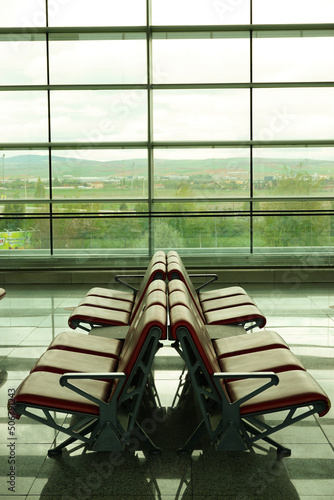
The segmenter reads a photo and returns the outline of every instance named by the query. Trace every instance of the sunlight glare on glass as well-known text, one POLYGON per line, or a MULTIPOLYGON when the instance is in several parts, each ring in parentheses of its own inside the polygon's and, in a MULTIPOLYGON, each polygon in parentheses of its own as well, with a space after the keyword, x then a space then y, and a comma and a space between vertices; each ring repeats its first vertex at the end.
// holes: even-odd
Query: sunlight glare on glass
POLYGON ((56 1, 57 6, 53 10, 49 12, 49 26, 140 26, 146 23, 146 0, 94 0, 94 3, 90 0, 60 0, 56 1))
POLYGON ((253 0, 253 24, 273 24, 308 23, 334 23, 334 4, 333 0, 317 0, 316 2, 313 0, 281 0, 277 1, 259 0, 253 0))
POLYGON ((4 27, 38 27, 45 26, 46 22, 45 6, 45 2, 41 2, 40 0, 16 0, 6 1, 2 0, 0 3, 0 24, 4 27))
POLYGON ((193 25, 197 24, 204 25, 215 25, 246 24, 250 22, 250 0, 152 0, 152 23, 155 25, 193 25))

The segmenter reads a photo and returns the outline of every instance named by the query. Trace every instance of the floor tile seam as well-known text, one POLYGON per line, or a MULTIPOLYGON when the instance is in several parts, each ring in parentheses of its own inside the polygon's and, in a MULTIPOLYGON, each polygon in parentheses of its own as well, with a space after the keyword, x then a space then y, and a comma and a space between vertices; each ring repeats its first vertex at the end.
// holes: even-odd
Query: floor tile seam
POLYGON ((7 349, 11 349, 11 351, 2 358, 1 361, 7 358, 12 352, 14 350, 17 348, 17 344, 16 343, 14 347, 10 345, 7 345, 9 346, 1 344, 0 347, 0 348, 7 349))
MULTIPOLYGON (((34 486, 37 480, 38 481, 40 473, 46 462, 47 458, 47 452, 44 458, 41 462, 41 464, 31 485, 27 494, 27 499, 34 486)), ((48 443, 48 448, 52 447, 54 440, 53 440, 50 446, 48 443)), ((55 498, 57 497, 55 494, 55 498)), ((33 495, 33 494, 31 495, 32 497, 33 495)), ((37 497, 40 498, 40 497, 41 496, 37 497)), ((59 496, 60 498, 60 495, 59 496)))
MULTIPOLYGON (((45 346, 42 344, 34 344, 30 343, 27 345, 21 345, 23 344, 21 343, 26 341, 25 340, 21 341, 18 345, 17 343, 16 348, 24 347, 35 348, 33 347, 39 348, 45 346)), ((49 342, 44 345, 47 347, 51 344, 49 342)))
MULTIPOLYGON (((332 443, 330 439, 327 435, 326 431, 324 430, 322 426, 322 422, 319 421, 318 424, 328 444, 334 453, 334 443, 332 443)), ((323 425, 326 425, 324 422, 323 425)))
POLYGON ((35 325, 32 327, 32 331, 22 340, 24 340, 33 333, 35 329, 39 327, 45 320, 46 317, 44 315, 43 318, 40 322, 39 324, 35 325))
POLYGON ((320 316, 326 314, 326 313, 323 309, 313 305, 314 304, 305 304, 295 305, 291 304, 291 299, 287 299, 284 303, 280 304, 274 303, 268 304, 264 302, 259 301, 255 301, 256 305, 268 316, 279 317, 282 313, 286 314, 287 313, 294 316, 299 315, 303 316, 309 312, 311 314, 315 316, 320 316))
MULTIPOLYGON (((274 323, 273 318, 266 316, 267 322, 265 329, 267 330, 270 329, 274 326, 284 328, 311 328, 318 329, 322 328, 333 329, 334 331, 334 323, 333 321, 333 325, 328 323, 327 319, 324 317, 326 320, 327 325, 322 325, 302 324, 299 322, 294 321, 292 322, 289 321, 289 324, 284 324, 274 323)), ((284 322, 288 321, 289 316, 288 318, 285 314, 283 317, 282 314, 276 317, 280 320, 284 319, 283 320, 284 322)), ((310 319, 310 315, 303 318, 307 318, 310 319)), ((313 320, 316 318, 311 318, 313 320)))
MULTIPOLYGON (((307 296, 308 300, 309 300, 317 307, 321 310, 323 309, 319 307, 317 303, 319 300, 320 299, 315 297, 309 296, 307 296)), ((334 304, 334 297, 333 299, 333 306, 334 304)))
POLYGON ((333 312, 330 316, 330 314, 326 312, 325 314, 333 323, 333 327, 334 325, 334 309, 333 312))

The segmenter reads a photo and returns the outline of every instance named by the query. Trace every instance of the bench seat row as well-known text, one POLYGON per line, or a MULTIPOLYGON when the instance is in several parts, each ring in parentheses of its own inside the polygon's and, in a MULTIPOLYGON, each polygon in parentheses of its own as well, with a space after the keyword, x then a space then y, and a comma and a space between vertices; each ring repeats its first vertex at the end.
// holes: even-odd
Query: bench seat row
POLYGON ((156 280, 166 280, 166 254, 162 251, 157 251, 153 256, 144 275, 131 275, 131 279, 141 279, 139 288, 137 289, 130 283, 126 282, 127 275, 116 276, 115 280, 126 287, 131 291, 127 291, 98 287, 94 287, 88 291, 86 295, 72 313, 69 318, 68 323, 72 329, 80 328, 87 331, 96 326, 126 326, 130 325, 138 310, 150 284, 156 280))
MULTIPOLYGON (((65 447, 77 440, 83 442, 87 448, 98 451, 121 450, 129 444, 133 433, 137 433, 152 453, 160 451, 141 427, 138 418, 144 396, 148 398, 154 408, 159 406, 151 370, 154 357, 163 340, 169 338, 186 363, 186 383, 182 385, 182 391, 193 390, 201 416, 199 426, 180 448, 180 453, 190 453, 201 436, 206 433, 219 450, 243 450, 262 439, 275 446, 280 456, 289 455, 290 451, 274 441, 269 435, 312 414, 326 415, 331 404, 324 391, 308 373, 283 339, 275 332, 262 329, 225 338, 210 339, 205 315, 184 280, 170 276, 170 282, 166 284, 167 275, 152 277, 152 273, 146 273, 146 282, 141 284, 141 297, 134 296, 129 328, 124 340, 74 332, 63 332, 56 337, 18 388, 14 400, 10 402, 10 411, 18 418, 24 415, 64 433, 68 438, 50 450, 48 456, 56 456, 65 447), (53 412, 69 413, 76 417, 68 424, 59 425, 53 412), (281 421, 275 426, 266 424, 262 416, 273 413, 281 421), (281 420, 281 412, 287 414, 281 420)), ((241 308, 254 305, 239 303, 208 312, 222 314, 234 309, 234 313, 226 321, 220 316, 222 324, 254 322, 254 316, 248 316, 241 308)), ((202 302, 217 301, 225 289, 221 289, 202 302)), ((163 255, 159 254, 157 262, 151 262, 153 268, 163 269, 163 255)), ((234 297, 247 301, 248 294, 241 292, 234 297)), ((95 306, 95 311, 100 310, 104 313, 107 308, 95 306)), ((171 264, 179 259, 173 252, 171 264)), ((119 300, 115 293, 109 300, 119 300)), ((119 311, 109 308, 112 315, 119 311)))
POLYGON ((174 287, 180 286, 180 282, 186 287, 196 307, 204 322, 209 325, 219 325, 235 323, 241 324, 248 330, 256 327, 263 328, 266 323, 266 319, 254 302, 243 288, 238 286, 227 287, 209 291, 205 291, 203 288, 217 279, 217 274, 197 274, 189 275, 178 253, 174 251, 170 251, 167 255, 167 277, 169 281, 174 281, 174 287), (192 278, 199 278, 199 277, 207 280, 196 288, 193 284, 192 278))
POLYGON ((122 450, 128 443, 134 431, 141 436, 141 440, 146 443, 151 452, 160 452, 138 423, 138 415, 143 397, 147 392, 152 403, 155 395, 154 381, 151 376, 151 366, 161 339, 166 337, 167 325, 167 301, 166 284, 159 280, 155 289, 145 296, 134 318, 124 341, 110 338, 91 336, 83 333, 63 332, 56 337, 17 389, 14 400, 9 403, 10 411, 17 419, 24 415, 64 433, 69 438, 48 451, 50 456, 55 456, 61 453, 63 448, 76 441, 84 443, 88 449, 97 451, 122 450), (76 417, 72 423, 60 425, 57 421, 54 412, 70 414, 76 417))
POLYGON ((234 337, 212 340, 204 322, 187 290, 169 290, 169 307, 171 327, 171 335, 180 346, 179 351, 185 359, 187 370, 187 383, 182 382, 182 390, 187 391, 191 384, 201 413, 201 421, 198 427, 178 451, 182 453, 190 453, 200 437, 206 432, 218 450, 244 450, 261 439, 275 446, 280 457, 289 456, 291 451, 273 440, 269 435, 315 413, 322 417, 330 410, 330 402, 327 395, 315 380, 305 369, 301 362, 291 351, 286 343, 276 332, 263 330, 234 337), (269 425, 263 420, 263 416, 275 414, 276 425, 269 425))
MULTIPOLYGON (((251 329, 255 327, 263 328, 267 320, 243 288, 235 286, 212 291, 203 291, 203 287, 211 283, 218 276, 214 275, 207 282, 208 275, 200 275, 206 278, 206 282, 198 289, 194 288, 190 277, 180 257, 177 252, 171 251, 167 255, 162 251, 157 251, 153 256, 138 289, 126 281, 130 276, 116 276, 116 280, 126 286, 130 287, 130 292, 121 291, 95 287, 88 291, 86 295, 72 313, 69 318, 68 323, 72 329, 81 328, 88 331, 95 327, 118 326, 126 326, 130 325, 151 283, 156 280, 173 281, 175 289, 186 287, 205 323, 209 325, 221 325, 238 324, 247 329, 251 329)), ((137 274, 131 278, 138 278, 137 274)))

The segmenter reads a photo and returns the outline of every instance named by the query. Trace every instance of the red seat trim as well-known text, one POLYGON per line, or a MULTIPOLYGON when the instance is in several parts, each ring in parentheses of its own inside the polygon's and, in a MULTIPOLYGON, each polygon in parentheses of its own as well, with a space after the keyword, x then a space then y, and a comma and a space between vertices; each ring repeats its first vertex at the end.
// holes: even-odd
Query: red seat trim
MULTIPOLYGON (((45 372, 34 372, 29 375, 20 385, 16 392, 15 399, 15 403, 22 403, 29 406, 34 405, 38 407, 45 407, 68 412, 78 412, 99 415, 99 406, 65 387, 59 385, 60 374, 45 372)), ((98 380, 79 380, 74 383, 85 391, 106 402, 110 393, 110 383, 98 380)))
MULTIPOLYGON (((265 413, 269 411, 275 411, 290 407, 312 404, 318 401, 325 403, 326 408, 319 416, 325 415, 330 410, 330 402, 328 397, 319 385, 308 372, 300 370, 281 372, 279 375, 279 384, 270 388, 242 404, 240 408, 241 415, 245 415, 255 413, 265 413)), ((232 402, 237 401, 251 392, 261 385, 261 382, 253 379, 246 379, 236 381, 226 382, 225 386, 232 402)))

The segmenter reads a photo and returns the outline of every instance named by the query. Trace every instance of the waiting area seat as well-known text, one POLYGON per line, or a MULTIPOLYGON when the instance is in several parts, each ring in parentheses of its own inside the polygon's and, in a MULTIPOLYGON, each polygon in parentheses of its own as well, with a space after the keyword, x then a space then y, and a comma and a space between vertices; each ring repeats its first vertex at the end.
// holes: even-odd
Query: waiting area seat
POLYGON ((202 289, 217 279, 217 275, 201 274, 189 275, 178 253, 174 251, 170 251, 167 255, 167 276, 169 281, 175 282, 174 287, 171 291, 178 290, 182 290, 186 287, 204 322, 209 325, 241 324, 248 330, 256 327, 263 328, 266 323, 266 319, 253 301, 242 287, 234 286, 217 290, 205 291, 202 289), (193 285, 192 279, 198 277, 207 280, 197 288, 193 285))
POLYGON ((131 292, 127 292, 96 287, 91 288, 69 317, 68 322, 69 326, 73 329, 80 328, 87 331, 94 327, 115 326, 125 326, 130 325, 138 310, 150 284, 156 280, 166 280, 166 254, 162 251, 157 251, 153 256, 144 275, 126 275, 116 276, 116 281, 130 288, 131 292), (124 280, 129 279, 142 279, 138 289, 124 280))
MULTIPOLYGON (((188 279, 174 279, 163 271, 162 253, 146 274, 129 313, 128 328, 125 339, 70 331, 58 334, 16 390, 15 397, 9 404, 10 413, 17 418, 25 415, 66 435, 67 439, 49 451, 49 456, 56 456, 67 446, 78 441, 93 451, 121 451, 128 446, 135 433, 153 454, 162 451, 153 442, 141 426, 138 417, 144 401, 151 409, 161 407, 151 371, 154 358, 159 348, 169 341, 183 359, 186 369, 184 378, 180 382, 174 401, 184 401, 186 395, 193 393, 200 416, 198 426, 179 448, 179 454, 190 454, 200 438, 207 435, 218 451, 237 451, 249 449, 255 443, 262 440, 276 447, 279 458, 289 456, 292 451, 272 439, 272 434, 317 413, 321 417, 329 411, 331 400, 290 349, 288 344, 274 331, 262 329, 254 331, 253 324, 264 326, 265 318, 245 292, 226 296, 216 310, 217 297, 200 302, 196 291, 187 285, 188 279), (214 325, 233 335, 212 337, 207 329, 214 325), (68 414, 72 417, 60 423, 56 413, 68 414), (211 301, 213 309, 204 310, 211 301), (160 269, 159 273, 152 273, 153 268, 160 269), (167 285, 165 280, 168 275, 171 279, 167 285), (161 270, 163 279, 159 278, 161 270)), ((83 321, 92 325, 114 324, 116 313, 126 313, 103 305, 104 301, 123 302, 115 296, 107 297, 86 294, 87 303, 81 305, 83 312, 92 307, 95 317, 89 321, 87 314, 83 321), (100 311, 104 316, 104 322, 97 323, 100 311)), ((129 308, 130 301, 124 300, 125 307, 129 308)), ((77 321, 81 320, 77 311, 77 321)))
POLYGON ((180 449, 179 453, 190 453, 199 439, 206 432, 218 450, 245 450, 257 441, 263 440, 275 446, 279 456, 289 456, 291 451, 268 437, 275 432, 302 420, 315 413, 322 417, 329 411, 330 401, 326 394, 284 342, 279 340, 279 336, 271 334, 271 341, 266 341, 266 332, 260 333, 263 345, 257 333, 250 333, 236 337, 236 352, 230 350, 234 341, 226 342, 225 338, 213 342, 208 333, 206 326, 184 292, 175 292, 169 296, 169 306, 172 337, 179 343, 188 371, 188 383, 184 384, 183 390, 187 390, 191 384, 201 415, 201 421, 197 428, 180 449), (269 425, 262 417, 273 415, 278 423, 269 425), (228 355, 224 356, 224 341, 228 347, 228 355))
POLYGON ((160 339, 166 337, 167 323, 166 291, 157 290, 144 297, 142 308, 137 312, 124 341, 90 336, 83 333, 74 335, 60 334, 36 363, 29 374, 16 391, 14 400, 10 402, 10 412, 19 419, 23 414, 69 436, 64 442, 49 451, 50 457, 59 454, 63 448, 76 441, 83 442, 87 448, 95 451, 124 450, 135 431, 147 445, 150 452, 156 453, 160 451, 153 443, 139 424, 137 418, 144 395, 148 393, 149 399, 153 402, 155 392, 151 372, 152 361, 159 346, 160 339), (58 424, 54 412, 69 414, 74 417, 69 424, 58 424))
POLYGON ((173 304, 178 301, 182 294, 186 296, 188 301, 192 302, 198 313, 204 323, 211 326, 216 325, 232 325, 230 324, 242 325, 247 330, 253 329, 256 326, 263 328, 267 322, 265 317, 255 304, 246 303, 236 304, 232 307, 224 307, 224 304, 218 309, 211 311, 204 312, 202 307, 194 294, 189 291, 189 289, 183 281, 177 280, 172 280, 169 284, 169 293, 173 304))

